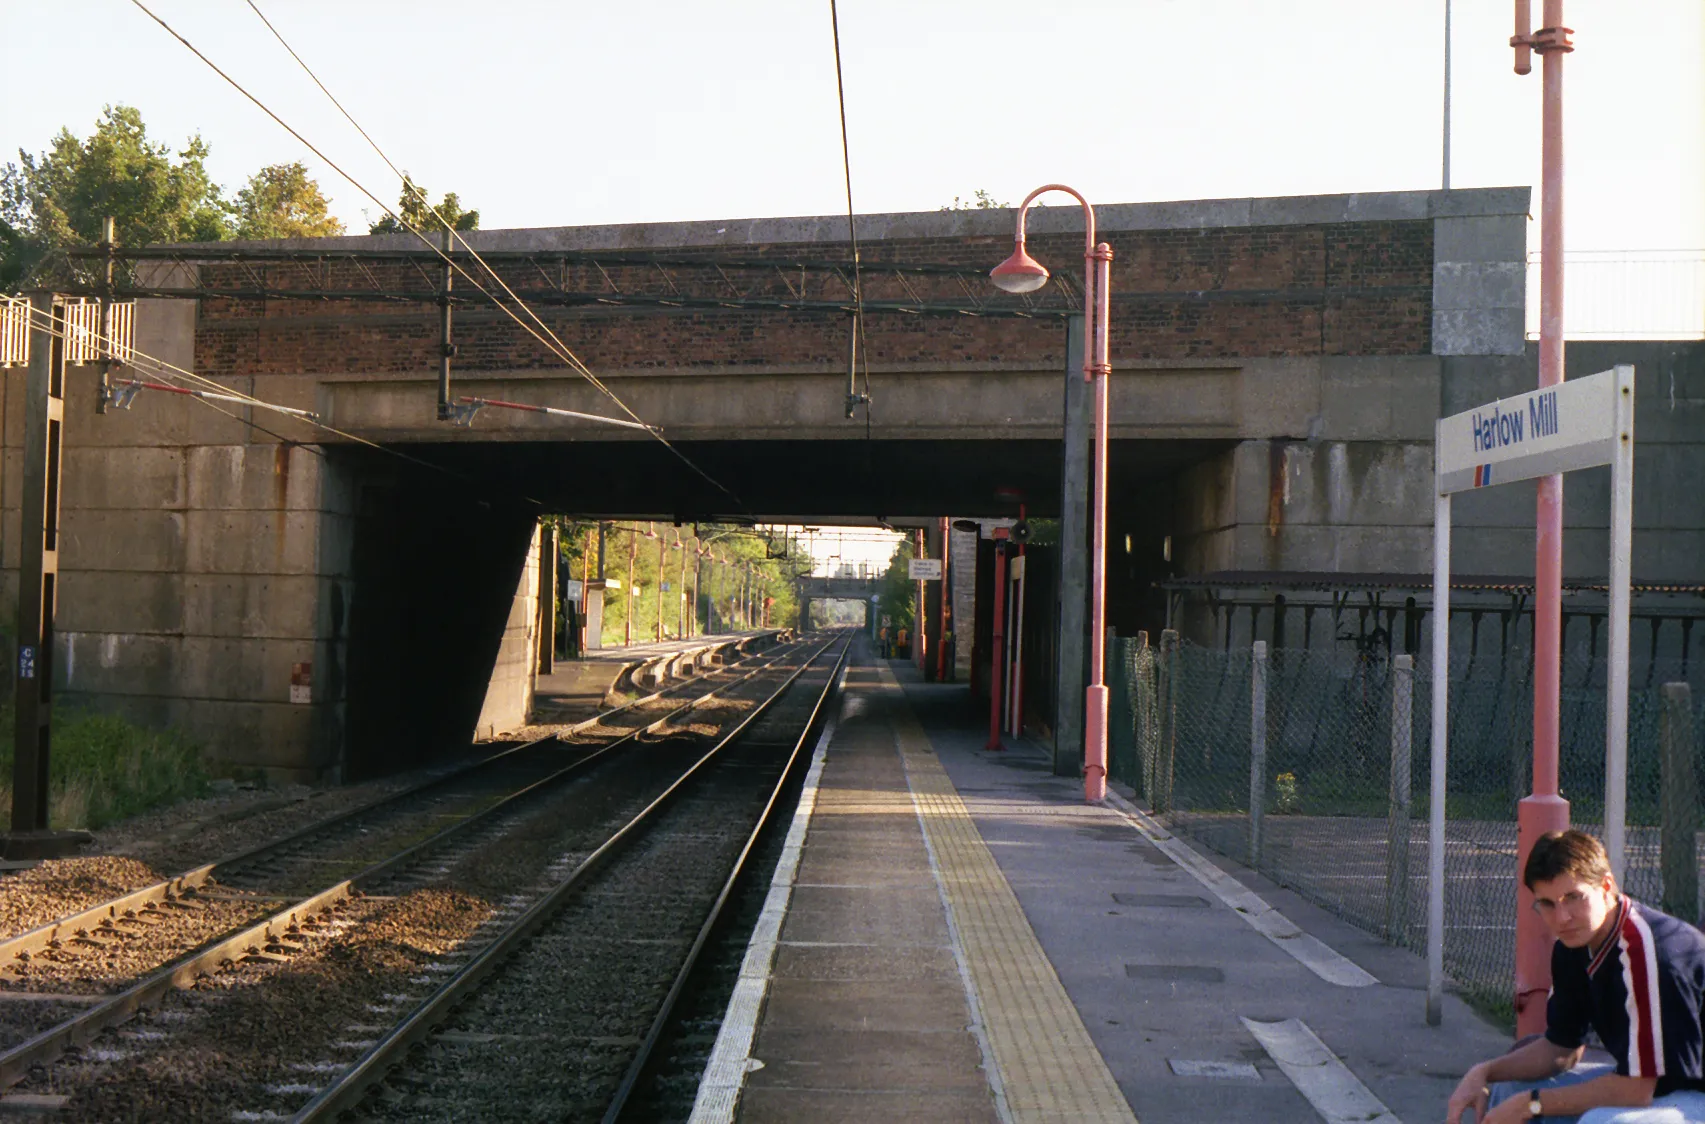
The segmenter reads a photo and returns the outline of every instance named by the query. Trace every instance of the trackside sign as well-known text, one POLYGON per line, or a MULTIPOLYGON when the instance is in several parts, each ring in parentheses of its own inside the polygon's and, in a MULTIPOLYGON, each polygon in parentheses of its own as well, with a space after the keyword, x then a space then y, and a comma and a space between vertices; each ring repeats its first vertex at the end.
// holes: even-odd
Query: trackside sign
POLYGON ((1440 495, 1612 463, 1617 447, 1617 375, 1612 370, 1498 401, 1438 420, 1436 435, 1437 478, 1440 495))

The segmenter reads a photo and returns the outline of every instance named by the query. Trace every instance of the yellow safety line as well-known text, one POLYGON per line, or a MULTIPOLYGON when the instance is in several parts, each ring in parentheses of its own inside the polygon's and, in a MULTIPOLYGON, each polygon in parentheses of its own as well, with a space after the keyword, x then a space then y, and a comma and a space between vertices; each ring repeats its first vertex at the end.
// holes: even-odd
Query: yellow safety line
POLYGON ((882 685, 896 697, 891 719, 916 808, 936 857, 937 870, 975 993, 970 999, 977 1007, 998 1072, 998 1084, 1014 1124, 1091 1121, 1135 1123, 1135 1117, 1038 940, 1021 907, 890 671, 881 667, 882 685))

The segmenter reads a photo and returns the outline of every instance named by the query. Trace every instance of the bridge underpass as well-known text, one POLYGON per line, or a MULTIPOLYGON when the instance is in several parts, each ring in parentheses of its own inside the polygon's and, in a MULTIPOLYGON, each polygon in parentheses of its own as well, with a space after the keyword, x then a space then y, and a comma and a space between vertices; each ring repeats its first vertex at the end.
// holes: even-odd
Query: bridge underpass
MULTIPOLYGON (((305 305, 299 263, 200 264, 181 248, 137 297, 137 348, 271 402, 309 409, 383 452, 256 410, 232 419, 159 394, 98 418, 80 406, 67 409, 61 602, 62 698, 185 728, 223 761, 305 779, 403 762, 422 750, 398 730, 452 745, 500 699, 507 713, 525 712, 526 679, 502 653, 528 620, 515 592, 526 585, 529 529, 541 513, 666 520, 859 521, 1015 515, 996 488, 1018 489, 1035 518, 1062 516, 1063 455, 1089 427, 1067 317, 1081 245, 1077 215, 1046 207, 1032 215, 1032 250, 1066 286, 1048 307, 1020 313, 962 300, 950 315, 921 315, 907 285, 944 300, 949 273, 925 282, 884 273, 885 305, 865 319, 872 409, 844 418, 848 318, 844 295, 819 300, 835 269, 812 272, 810 296, 780 271, 733 294, 707 271, 646 262, 646 253, 841 258, 844 218, 477 233, 473 244, 490 250, 629 255, 599 266, 623 292, 594 293, 596 269, 561 258, 568 286, 516 264, 512 279, 610 389, 722 486, 711 485, 651 438, 538 415, 483 409, 465 429, 433 419, 440 319, 427 293, 397 292, 305 305), (292 679, 312 680, 295 703, 292 679)), ((1102 230, 1114 246, 1110 620, 1140 628, 1155 578, 1226 571, 1423 571, 1430 551, 1431 419, 1532 383, 1518 283, 1525 261, 1525 188, 1103 207, 1102 230)), ((602 413, 612 405, 492 309, 461 306, 457 310, 453 392, 602 413)), ((1004 253, 1010 213, 861 216, 873 260, 951 262, 967 277, 1004 253)), ((1464 514, 1463 571, 1516 572, 1531 555, 1530 510, 1503 496, 1464 514)), ((1652 576, 1689 572, 1697 534, 1683 528, 1648 539, 1652 576)), ((362 237, 259 247, 273 253, 412 249, 406 240, 362 237)), ((91 372, 74 368, 67 402, 92 401, 91 372)), ((1687 478, 1684 467, 1638 481, 1687 478)), ((1583 535, 1581 561, 1600 556, 1583 535)))

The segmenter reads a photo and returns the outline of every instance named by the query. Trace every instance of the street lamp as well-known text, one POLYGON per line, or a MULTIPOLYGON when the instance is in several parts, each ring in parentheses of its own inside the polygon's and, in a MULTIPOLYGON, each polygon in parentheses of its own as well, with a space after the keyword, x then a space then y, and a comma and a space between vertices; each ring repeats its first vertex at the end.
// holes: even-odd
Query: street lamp
POLYGON ((1025 222, 1028 209, 1038 196, 1049 191, 1063 191, 1077 199, 1085 212, 1084 331, 1084 377, 1094 388, 1093 498, 1090 516, 1092 527, 1092 572, 1090 592, 1090 683, 1086 689, 1086 717, 1084 739, 1084 781, 1087 800, 1102 801, 1106 794, 1108 691, 1104 679, 1105 651, 1105 555, 1108 434, 1108 332, 1111 248, 1107 243, 1097 243, 1094 210, 1082 194, 1065 185, 1051 184, 1039 187, 1026 196, 1017 211, 1014 253, 990 272, 992 283, 1010 293, 1029 293, 1040 289, 1050 279, 1047 269, 1028 255, 1025 246, 1025 222))

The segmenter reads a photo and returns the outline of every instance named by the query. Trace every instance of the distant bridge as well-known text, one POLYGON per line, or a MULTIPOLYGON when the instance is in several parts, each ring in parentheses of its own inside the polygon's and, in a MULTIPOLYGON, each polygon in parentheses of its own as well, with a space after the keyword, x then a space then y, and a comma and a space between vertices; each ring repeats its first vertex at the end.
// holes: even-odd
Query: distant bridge
POLYGON ((809 605, 814 600, 856 600, 865 604, 866 622, 868 626, 871 601, 880 593, 882 578, 875 576, 827 576, 809 575, 798 579, 799 625, 802 631, 809 626, 809 605))

